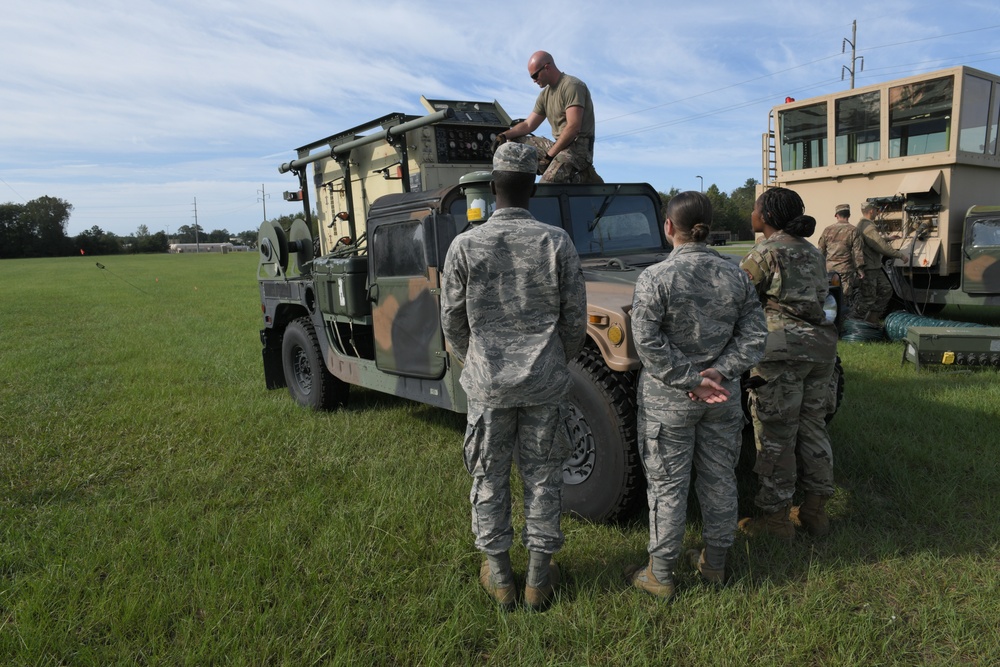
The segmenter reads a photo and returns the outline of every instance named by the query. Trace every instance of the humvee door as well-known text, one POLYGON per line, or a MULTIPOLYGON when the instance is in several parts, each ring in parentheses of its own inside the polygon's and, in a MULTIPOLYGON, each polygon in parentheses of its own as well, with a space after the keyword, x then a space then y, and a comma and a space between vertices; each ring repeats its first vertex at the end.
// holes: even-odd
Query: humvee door
POLYGON ((369 252, 371 256, 369 298, 372 302, 376 367, 387 373, 425 379, 440 379, 446 371, 446 354, 440 322, 440 277, 438 269, 438 222, 454 225, 449 217, 428 210, 370 222, 369 252))

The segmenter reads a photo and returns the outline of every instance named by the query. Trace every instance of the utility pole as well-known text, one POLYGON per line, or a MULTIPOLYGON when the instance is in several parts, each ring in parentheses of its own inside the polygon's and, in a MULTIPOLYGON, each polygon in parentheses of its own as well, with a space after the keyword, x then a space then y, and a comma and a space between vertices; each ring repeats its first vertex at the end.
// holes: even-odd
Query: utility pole
POLYGON ((198 232, 197 202, 196 196, 194 199, 194 228, 196 240, 196 252, 200 254, 200 244, 198 232))
POLYGON ((265 222, 267 221, 266 212, 266 198, 270 196, 270 195, 265 194, 264 188, 264 184, 262 183, 261 189, 257 191, 260 197, 258 197, 258 201, 262 202, 263 208, 263 221, 265 222))
POLYGON ((850 73, 850 89, 854 89, 855 85, 855 77, 857 61, 861 62, 861 71, 863 71, 864 63, 864 57, 856 55, 856 19, 852 23, 852 36, 850 40, 844 38, 842 44, 842 53, 846 53, 846 45, 849 43, 852 47, 851 62, 850 68, 846 65, 842 66, 842 75, 841 80, 844 81, 844 74, 845 70, 850 73))

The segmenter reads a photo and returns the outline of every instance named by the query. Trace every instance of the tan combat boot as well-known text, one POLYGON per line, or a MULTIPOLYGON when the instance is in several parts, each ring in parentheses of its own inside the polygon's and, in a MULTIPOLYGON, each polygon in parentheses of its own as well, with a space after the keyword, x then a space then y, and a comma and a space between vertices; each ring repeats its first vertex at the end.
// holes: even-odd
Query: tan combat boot
POLYGON ((552 601, 555 587, 560 581, 560 572, 558 566, 549 555, 529 551, 529 567, 524 594, 524 601, 529 608, 534 611, 544 611, 552 601))
POLYGON ((828 497, 807 493, 803 502, 800 506, 791 509, 791 519, 798 522, 809 534, 815 537, 822 537, 828 535, 830 531, 829 520, 825 507, 828 497))
POLYGON ((517 591, 512 572, 510 574, 510 585, 498 586, 495 578, 491 572, 489 560, 484 560, 481 566, 479 578, 480 584, 493 599, 506 611, 510 611, 515 608, 517 601, 517 591))
POLYGON ((648 564, 633 566, 626 569, 625 573, 627 581, 633 586, 658 598, 665 599, 671 598, 674 594, 675 590, 675 586, 672 578, 667 578, 666 581, 660 581, 653 573, 653 565, 651 559, 648 564))
POLYGON ((766 535, 789 541, 795 537, 795 527, 789 518, 789 505, 785 505, 774 512, 751 518, 745 518, 739 521, 738 527, 742 532, 751 537, 766 535))
POLYGON ((725 568, 726 550, 707 546, 700 550, 690 549, 686 553, 692 568, 698 571, 701 576, 706 582, 719 586, 725 585, 725 568))

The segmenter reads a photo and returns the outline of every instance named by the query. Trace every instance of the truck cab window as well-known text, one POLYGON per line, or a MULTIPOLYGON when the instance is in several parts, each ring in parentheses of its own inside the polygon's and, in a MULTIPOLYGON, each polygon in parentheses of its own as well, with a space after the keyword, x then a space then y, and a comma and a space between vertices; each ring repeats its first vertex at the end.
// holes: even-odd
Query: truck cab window
POLYGON ((779 112, 781 143, 781 151, 782 169, 789 170, 822 167, 827 165, 827 103, 822 103, 779 112))
POLYGON ((836 155, 836 164, 842 164, 875 160, 880 159, 880 90, 835 101, 836 125, 835 147, 836 155))
POLYGON ((954 79, 950 77, 889 88, 889 157, 893 158, 947 151, 950 143, 954 79))

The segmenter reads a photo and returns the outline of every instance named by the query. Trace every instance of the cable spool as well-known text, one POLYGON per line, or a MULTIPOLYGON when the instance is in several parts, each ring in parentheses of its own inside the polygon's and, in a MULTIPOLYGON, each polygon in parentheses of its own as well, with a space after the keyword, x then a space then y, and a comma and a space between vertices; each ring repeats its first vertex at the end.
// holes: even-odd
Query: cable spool
POLYGON ((874 325, 865 320, 851 319, 846 319, 843 324, 841 340, 848 342, 881 342, 885 340, 885 336, 883 328, 878 325, 874 325))
POLYGON ((914 326, 929 327, 954 327, 963 328, 988 326, 983 324, 937 319, 901 311, 896 311, 888 315, 885 320, 885 333, 890 341, 897 341, 905 338, 909 328, 914 326))

